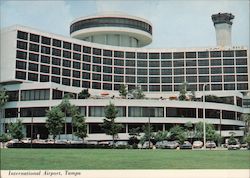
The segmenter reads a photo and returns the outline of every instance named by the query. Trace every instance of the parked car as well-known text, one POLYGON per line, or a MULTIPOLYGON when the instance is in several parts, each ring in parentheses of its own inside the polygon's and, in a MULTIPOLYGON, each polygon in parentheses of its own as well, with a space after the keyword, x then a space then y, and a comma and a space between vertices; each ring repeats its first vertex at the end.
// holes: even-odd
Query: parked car
POLYGON ((165 146, 164 147, 164 148, 169 149, 177 149, 175 148, 179 147, 179 143, 176 141, 170 141, 168 142, 167 142, 165 146))
POLYGON ((147 141, 143 143, 142 148, 144 149, 149 148, 150 145, 150 148, 153 148, 153 143, 151 141, 149 146, 149 141, 147 141))
POLYGON ((202 148, 203 146, 203 142, 201 141, 194 141, 193 144, 193 148, 202 148))
POLYGON ((21 139, 21 142, 24 143, 31 143, 31 138, 25 138, 21 139))
POLYGON ((207 141, 205 145, 207 149, 208 148, 216 148, 216 143, 213 141, 207 141))
POLYGON ((184 141, 184 143, 180 145, 180 149, 192 149, 192 144, 188 141, 184 141))
POLYGON ((15 143, 19 143, 19 140, 17 139, 13 139, 7 142, 6 143, 6 147, 7 147, 14 144, 15 143))
POLYGON ((115 142, 115 147, 120 148, 124 148, 128 146, 128 142, 126 141, 119 141, 115 142))
POLYGON ((241 146, 243 148, 248 148, 248 143, 242 143, 241 146))
POLYGON ((165 148, 166 144, 167 146, 168 141, 158 141, 157 143, 156 141, 155 147, 159 149, 160 148, 165 148))
POLYGON ((236 150, 241 148, 240 144, 231 144, 227 146, 228 150, 236 150))

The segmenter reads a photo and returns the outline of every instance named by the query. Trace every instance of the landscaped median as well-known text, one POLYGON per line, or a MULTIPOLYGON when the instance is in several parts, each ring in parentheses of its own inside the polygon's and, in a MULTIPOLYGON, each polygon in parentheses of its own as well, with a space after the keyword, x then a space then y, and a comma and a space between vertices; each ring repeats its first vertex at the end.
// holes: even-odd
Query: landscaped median
POLYGON ((1 149, 1 160, 2 170, 44 170, 48 169, 59 170, 65 170, 110 169, 250 169, 250 164, 249 166, 250 159, 248 150, 233 150, 235 151, 221 150, 206 151, 198 150, 194 151, 190 150, 158 150, 118 149, 1 149))

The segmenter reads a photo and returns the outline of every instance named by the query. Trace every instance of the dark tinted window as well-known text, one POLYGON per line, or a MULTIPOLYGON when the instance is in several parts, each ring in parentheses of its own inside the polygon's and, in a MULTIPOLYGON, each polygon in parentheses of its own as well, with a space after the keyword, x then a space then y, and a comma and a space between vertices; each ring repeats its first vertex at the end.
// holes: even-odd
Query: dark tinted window
POLYGON ((73 50, 76 51, 81 52, 81 46, 76 44, 73 44, 73 50))
POLYGON ((17 38, 27 40, 28 38, 28 33, 20 31, 18 31, 17 34, 17 38))
POLYGON ((53 46, 60 47, 61 47, 61 41, 56 39, 53 39, 53 46))
POLYGON ((31 34, 30 35, 30 41, 36 42, 39 43, 40 36, 39 35, 31 34))
POLYGON ((25 71, 26 67, 26 62, 18 61, 16 61, 16 68, 19 69, 24 69, 25 71))
POLYGON ((68 49, 71 50, 71 43, 67 42, 64 41, 63 43, 63 47, 64 49, 68 49))
POLYGON ((50 45, 51 41, 51 39, 47 37, 42 36, 42 44, 50 45))
POLYGON ((21 79, 25 80, 26 78, 26 72, 16 71, 16 77, 17 79, 21 79))

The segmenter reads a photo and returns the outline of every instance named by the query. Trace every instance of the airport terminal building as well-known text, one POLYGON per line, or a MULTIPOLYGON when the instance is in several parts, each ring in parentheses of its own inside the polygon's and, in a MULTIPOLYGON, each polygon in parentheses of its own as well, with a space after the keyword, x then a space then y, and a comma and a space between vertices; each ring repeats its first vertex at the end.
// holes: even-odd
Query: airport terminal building
MULTIPOLYGON (((71 93, 74 97, 69 101, 80 108, 81 112, 85 116, 88 127, 88 136, 85 140, 111 140, 110 136, 105 135, 99 125, 103 122, 105 106, 112 102, 119 111, 116 121, 123 124, 123 129, 118 135, 118 140, 125 140, 129 138, 129 132, 131 128, 141 127, 150 121, 154 131, 163 130, 168 130, 173 126, 177 124, 183 125, 188 122, 196 123, 203 120, 203 111, 205 107, 205 118, 207 123, 212 123, 223 138, 230 136, 230 132, 234 132, 236 136, 240 137, 244 135, 242 128, 246 125, 240 116, 245 113, 250 113, 249 79, 250 73, 249 48, 231 45, 231 31, 233 15, 226 13, 212 14, 212 20, 215 26, 217 46, 205 48, 167 49, 151 49, 143 47, 152 42, 153 28, 149 21, 136 17, 118 14, 105 14, 75 19, 70 26, 70 37, 63 36, 37 30, 32 28, 21 26, 12 26, 1 31, 0 87, 5 90, 9 96, 9 100, 2 109, 0 118, 2 132, 7 132, 7 124, 20 118, 25 126, 24 132, 27 137, 31 137, 31 127, 33 126, 34 138, 39 134, 41 138, 48 138, 49 133, 45 126, 46 118, 46 111, 59 104, 65 94, 71 93), (119 89, 121 85, 126 85, 129 91, 139 86, 144 92, 146 99, 124 99, 119 96, 119 89), (187 92, 195 91, 197 101, 188 100, 184 101, 178 101, 179 90, 183 83, 187 83, 187 92), (214 95, 221 98, 223 102, 219 103, 209 102, 202 102, 201 98, 206 95, 214 95), (78 94, 84 89, 88 89, 91 95, 89 99, 78 99, 78 94)), ((71 118, 67 116, 65 133, 60 136, 67 139, 72 139, 71 118)))

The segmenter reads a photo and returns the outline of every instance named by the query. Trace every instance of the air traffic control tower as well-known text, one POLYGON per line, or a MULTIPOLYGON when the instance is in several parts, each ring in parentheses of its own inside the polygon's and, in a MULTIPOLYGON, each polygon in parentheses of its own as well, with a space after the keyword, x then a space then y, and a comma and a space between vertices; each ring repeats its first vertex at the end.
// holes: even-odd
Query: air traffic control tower
POLYGON ((230 13, 217 13, 219 14, 214 14, 213 13, 212 18, 214 25, 216 33, 216 36, 217 46, 231 46, 231 35, 232 19, 234 19, 234 15, 233 15, 230 13))

